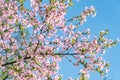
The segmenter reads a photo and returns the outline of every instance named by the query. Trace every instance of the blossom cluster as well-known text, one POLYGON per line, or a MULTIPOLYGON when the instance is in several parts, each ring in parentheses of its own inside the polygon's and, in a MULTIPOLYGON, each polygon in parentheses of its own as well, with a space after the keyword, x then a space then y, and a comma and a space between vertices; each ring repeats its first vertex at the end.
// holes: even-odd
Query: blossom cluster
MULTIPOLYGON (((73 63, 74 66, 83 66, 83 68, 78 71, 78 72, 80 76, 80 80, 88 80, 90 72, 93 71, 99 72, 102 77, 105 74, 107 74, 109 63, 107 62, 103 59, 103 55, 107 47, 108 48, 109 48, 117 43, 119 41, 108 40, 110 39, 105 38, 105 36, 108 32, 108 30, 102 31, 101 31, 99 36, 97 37, 91 38, 90 30, 88 29, 80 31, 79 29, 77 32, 78 26, 79 25, 74 25, 71 23, 66 24, 68 20, 64 17, 68 14, 67 13, 66 11, 68 7, 65 1, 65 0, 50 0, 50 4, 43 3, 42 0, 30 0, 30 4, 31 10, 24 6, 26 2, 23 0, 0 0, 0 80, 6 79, 21 80, 52 80, 60 80, 63 78, 62 77, 58 72, 60 68, 59 63, 63 58, 67 58, 64 56, 70 55, 76 60, 73 63)), ((76 17, 71 20, 76 20, 76 19, 80 21, 80 24, 83 24, 88 16, 91 15, 95 16, 95 8, 92 6, 89 8, 86 7, 84 11, 76 18, 76 17)), ((71 5, 71 0, 67 0, 71 5)))
POLYGON ((89 7, 91 8, 85 7, 85 10, 81 13, 79 18, 81 26, 84 22, 88 21, 86 20, 87 16, 88 16, 92 15, 92 17, 95 17, 96 15, 96 11, 94 7, 92 6, 89 7))
POLYGON ((73 19, 67 20, 70 21, 74 21, 78 20, 80 25, 82 25, 87 21, 87 17, 90 16, 95 17, 96 15, 96 8, 95 10, 94 6, 90 6, 90 8, 86 7, 85 8, 82 13, 78 16, 71 18, 73 19))

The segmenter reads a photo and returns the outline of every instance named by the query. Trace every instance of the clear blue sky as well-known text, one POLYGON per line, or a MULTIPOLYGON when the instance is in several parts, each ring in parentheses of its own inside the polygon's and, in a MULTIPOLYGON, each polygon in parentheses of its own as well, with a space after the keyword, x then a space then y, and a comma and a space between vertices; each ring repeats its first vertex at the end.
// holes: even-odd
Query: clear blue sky
MULTIPOLYGON (((94 18, 90 17, 88 18, 86 23, 82 26, 81 25, 81 30, 86 28, 90 28, 93 35, 98 35, 100 31, 106 29, 107 27, 110 31, 107 37, 115 40, 118 38, 120 38, 120 0, 80 0, 80 2, 75 2, 75 5, 73 7, 69 8, 67 17, 72 18, 74 16, 79 15, 86 6, 88 6, 88 8, 91 4, 92 5, 96 8, 97 12, 96 18, 95 16, 94 18)), ((111 80, 120 80, 120 42, 118 45, 113 47, 109 49, 108 48, 104 57, 105 59, 109 61, 111 65, 110 68, 108 79, 111 80)), ((63 74, 63 80, 67 80, 67 78, 71 76, 72 77, 74 78, 77 77, 77 73, 79 70, 79 68, 77 67, 73 67, 71 63, 70 63, 65 59, 64 58, 63 62, 60 63, 61 68, 60 73, 63 74)), ((95 73, 91 73, 90 79, 88 80, 103 80, 99 75, 95 73)))

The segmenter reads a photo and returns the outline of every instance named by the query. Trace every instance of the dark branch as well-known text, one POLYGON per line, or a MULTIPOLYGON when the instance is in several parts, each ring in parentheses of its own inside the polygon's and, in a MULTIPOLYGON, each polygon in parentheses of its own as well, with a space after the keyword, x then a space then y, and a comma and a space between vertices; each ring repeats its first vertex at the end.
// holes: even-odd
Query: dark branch
POLYGON ((1 65, 4 66, 16 63, 16 61, 11 61, 13 62, 9 62, 7 63, 1 65))
POLYGON ((67 21, 67 22, 77 20, 79 16, 77 16, 72 18, 68 20, 67 21))
POLYGON ((28 56, 30 57, 25 57, 24 60, 26 59, 30 59, 32 57, 28 56))
MULTIPOLYGON (((73 56, 74 55, 81 55, 77 53, 55 53, 54 55, 64 56, 67 55, 73 56)), ((17 63, 17 61, 11 61, 13 62, 8 62, 1 65, 4 66, 12 64, 17 63)), ((31 59, 31 56, 27 56, 29 57, 24 57, 23 60, 30 59, 31 59)), ((45 53, 39 55, 49 55, 53 56, 53 54, 43 54, 45 53)))
MULTIPOLYGON (((4 66, 12 64, 17 63, 17 61, 11 61, 13 62, 8 62, 4 64, 1 65, 4 66)), ((29 59, 31 59, 30 55, 29 57, 25 57, 24 60, 29 59)))
POLYGON ((77 53, 57 53, 53 55, 72 55, 70 56, 75 55, 81 55, 77 53))

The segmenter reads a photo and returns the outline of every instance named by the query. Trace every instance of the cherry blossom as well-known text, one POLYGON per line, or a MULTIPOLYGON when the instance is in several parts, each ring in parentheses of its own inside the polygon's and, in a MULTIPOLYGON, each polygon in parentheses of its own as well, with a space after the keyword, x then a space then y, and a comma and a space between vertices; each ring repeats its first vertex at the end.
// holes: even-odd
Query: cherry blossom
MULTIPOLYGON (((93 6, 87 7, 83 11, 80 15, 71 19, 66 19, 67 11, 68 7, 73 5, 72 0, 49 0, 49 3, 44 2, 41 0, 29 0, 30 2, 30 6, 28 6, 32 9, 28 9, 25 5, 25 1, 28 1, 26 0, 0 0, 0 80, 6 79, 25 80, 61 80, 62 78, 61 74, 58 74, 60 67, 59 63, 61 62, 63 58, 65 58, 75 66, 83 66, 83 68, 78 71, 79 79, 82 80, 88 80, 90 77, 90 72, 94 71, 97 72, 103 77, 107 76, 109 70, 109 66, 110 66, 109 62, 105 61, 103 57, 105 52, 107 48, 110 48, 115 45, 120 41, 118 40, 114 41, 105 37, 108 33, 108 29, 101 31, 98 37, 91 37, 91 34, 90 29, 80 30, 78 28, 87 21, 87 17, 91 15, 93 18, 96 14, 96 10, 93 6), (73 57, 76 61, 72 62, 72 59, 67 58, 68 55, 73 57), (74 21, 72 22, 78 21, 78 24, 74 24, 69 21, 74 21)), ((68 80, 72 80, 71 76, 68 80)))

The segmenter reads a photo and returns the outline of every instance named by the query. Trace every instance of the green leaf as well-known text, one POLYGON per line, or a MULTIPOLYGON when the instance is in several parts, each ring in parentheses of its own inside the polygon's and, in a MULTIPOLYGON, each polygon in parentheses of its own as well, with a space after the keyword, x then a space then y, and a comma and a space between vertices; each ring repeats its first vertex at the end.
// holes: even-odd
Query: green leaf
POLYGON ((15 67, 13 68, 16 72, 21 73, 22 71, 22 69, 20 68, 15 67))
POLYGON ((50 4, 54 4, 56 1, 57 0, 50 0, 50 4))
POLYGON ((87 49, 86 48, 82 48, 79 50, 83 53, 81 54, 86 53, 87 49))
POLYGON ((18 20, 17 19, 15 25, 18 26, 19 26, 18 20))
POLYGON ((42 42, 40 40, 39 45, 42 45, 42 42))
POLYGON ((84 76, 86 75, 82 74, 80 77, 80 80, 88 80, 88 78, 84 76))
POLYGON ((13 19, 12 13, 9 17, 9 19, 13 19))
POLYGON ((28 74, 24 77, 31 77, 32 79, 33 75, 32 74, 28 74))
POLYGON ((70 1, 69 6, 73 6, 75 5, 71 2, 70 1))
POLYGON ((24 31, 24 26, 21 25, 19 26, 20 30, 24 31))
POLYGON ((53 28, 52 24, 48 24, 48 30, 52 30, 53 28))
POLYGON ((1 32, 0 30, 0 35, 3 34, 2 30, 1 32))
POLYGON ((23 5, 20 6, 20 11, 23 11, 25 9, 23 5))
POLYGON ((8 32, 8 29, 7 29, 3 32, 8 32))
POLYGON ((101 38, 102 37, 105 35, 105 31, 101 31, 100 34, 101 38))
POLYGON ((0 55, 0 60, 2 60, 2 57, 0 55))
POLYGON ((37 58, 33 58, 33 61, 38 65, 40 65, 40 62, 35 59, 37 58))
POLYGON ((19 0, 20 3, 23 7, 24 1, 23 0, 19 0))
POLYGON ((62 78, 63 77, 59 76, 58 80, 62 80, 62 78))
POLYGON ((118 43, 116 41, 111 44, 113 46, 114 46, 118 43))
POLYGON ((72 44, 73 46, 76 42, 76 38, 73 38, 72 40, 72 44))
POLYGON ((39 0, 41 2, 44 0, 39 0))
POLYGON ((105 32, 105 34, 108 34, 109 30, 110 29, 106 29, 105 32))
POLYGON ((3 79, 7 77, 7 72, 2 71, 1 73, 2 73, 0 77, 0 80, 5 80, 3 79))
POLYGON ((73 0, 69 0, 69 6, 73 6, 74 5, 72 1, 73 0))
POLYGON ((18 59, 22 59, 22 56, 20 55, 18 55, 18 59))
POLYGON ((8 59, 9 61, 7 62, 12 62, 16 61, 12 58, 8 59))
POLYGON ((6 4, 7 3, 11 0, 5 0, 6 4))
POLYGON ((24 26, 20 25, 19 24, 20 33, 23 37, 25 34, 25 30, 24 26))
POLYGON ((101 74, 103 74, 103 70, 102 72, 99 67, 95 69, 97 70, 96 71, 100 73, 101 74))
POLYGON ((109 67, 110 65, 110 63, 106 63, 105 67, 109 67))
POLYGON ((99 41, 102 42, 104 42, 104 38, 103 37, 99 37, 99 41))
POLYGON ((11 51, 11 49, 9 48, 7 48, 5 49, 7 53, 10 53, 11 51))
POLYGON ((79 16, 77 17, 80 22, 82 19, 82 18, 83 17, 79 16))

